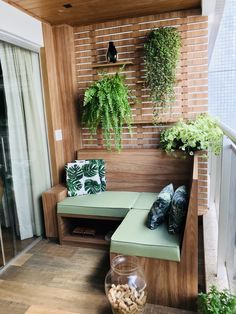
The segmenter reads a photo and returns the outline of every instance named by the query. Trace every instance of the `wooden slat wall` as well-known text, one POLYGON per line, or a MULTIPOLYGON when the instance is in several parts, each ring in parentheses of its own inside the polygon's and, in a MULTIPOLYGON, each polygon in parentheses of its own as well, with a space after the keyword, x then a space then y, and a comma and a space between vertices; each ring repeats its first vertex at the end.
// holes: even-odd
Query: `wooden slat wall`
MULTIPOLYGON (((208 77, 207 42, 208 26, 207 17, 200 16, 200 10, 192 10, 188 11, 181 11, 115 21, 74 28, 74 32, 77 84, 80 96, 84 95, 84 90, 95 80, 99 77, 99 71, 103 70, 110 73, 114 73, 119 69, 116 67, 109 67, 102 69, 97 69, 92 66, 98 63, 106 63, 105 56, 109 41, 114 41, 116 47, 119 55, 119 61, 132 61, 133 65, 126 65, 123 72, 127 78, 127 83, 132 91, 137 97, 136 103, 132 104, 132 108, 134 123, 132 127, 133 133, 132 138, 128 133, 126 128, 124 128, 123 140, 123 147, 128 148, 154 148, 158 146, 160 132, 168 124, 177 121, 182 118, 186 119, 191 118, 202 112, 207 112, 208 96, 208 77), (152 105, 147 88, 144 86, 143 45, 146 35, 152 28, 156 28, 161 26, 172 26, 177 27, 181 35, 182 40, 181 57, 178 68, 177 77, 177 83, 175 88, 176 94, 176 100, 172 105, 170 110, 165 110, 160 118, 160 125, 154 126, 152 122, 152 105)), ((207 205, 207 167, 206 160, 200 160, 199 175, 200 182, 199 191, 199 212, 204 211, 207 205)), ((82 127, 82 148, 95 148, 103 146, 102 136, 100 132, 91 140, 88 129, 82 127)))

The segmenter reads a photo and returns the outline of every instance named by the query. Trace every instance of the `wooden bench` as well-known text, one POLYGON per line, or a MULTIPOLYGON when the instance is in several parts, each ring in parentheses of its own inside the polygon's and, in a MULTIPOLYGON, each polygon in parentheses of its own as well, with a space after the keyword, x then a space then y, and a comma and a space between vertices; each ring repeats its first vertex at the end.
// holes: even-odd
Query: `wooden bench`
MULTIPOLYGON (((198 275, 198 257, 197 250, 198 246, 197 223, 197 157, 193 158, 182 159, 180 154, 179 158, 173 158, 158 150, 152 149, 128 149, 119 153, 100 150, 82 150, 78 151, 78 159, 104 159, 106 163, 107 191, 114 191, 154 192, 158 192, 166 185, 172 182, 175 188, 183 184, 187 186, 190 192, 190 197, 185 228, 182 241, 180 262, 152 258, 143 256, 139 257, 140 263, 144 270, 148 284, 148 302, 152 303, 188 309, 194 309, 196 303, 198 275)), ((56 204, 66 196, 66 191, 65 187, 57 186, 46 192, 43 195, 46 235, 49 237, 58 237, 56 221, 56 204), (50 221, 46 218, 50 216, 50 221)), ((71 223, 76 217, 58 215, 59 227, 59 233, 61 240, 63 244, 63 236, 69 234, 71 223)), ((78 219, 88 218, 96 220, 104 226, 109 223, 118 225, 121 222, 116 220, 112 221, 110 217, 82 217, 78 215, 78 219)), ((109 257, 113 258, 117 253, 111 252, 109 257)), ((67 243, 77 243, 70 238, 67 243)), ((92 245, 89 241, 88 246, 92 245)))
MULTIPOLYGON (((191 158, 186 160, 170 157, 160 150, 154 149, 126 149, 128 150, 123 150, 119 153, 115 152, 110 152, 103 150, 79 150, 77 153, 77 159, 84 159, 101 158, 105 160, 106 164, 107 190, 110 191, 126 191, 149 192, 159 192, 164 186, 170 182, 172 182, 176 187, 182 184, 186 184, 189 188, 191 185, 192 177, 193 161, 191 158)), ((64 184, 58 184, 42 194, 46 236, 49 238, 58 238, 57 213, 57 203, 63 200, 67 195, 67 190, 64 184)))

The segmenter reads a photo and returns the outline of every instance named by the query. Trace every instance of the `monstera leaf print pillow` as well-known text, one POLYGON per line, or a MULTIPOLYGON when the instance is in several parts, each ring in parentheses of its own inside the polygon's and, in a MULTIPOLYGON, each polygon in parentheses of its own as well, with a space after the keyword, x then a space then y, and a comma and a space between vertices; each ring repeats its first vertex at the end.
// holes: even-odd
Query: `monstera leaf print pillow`
POLYGON ((96 162, 88 161, 84 160, 81 160, 69 163, 65 166, 66 172, 66 180, 68 192, 68 196, 77 196, 87 194, 93 194, 101 192, 101 183, 98 171, 98 166, 96 162))
POLYGON ((95 194, 106 190, 105 166, 104 160, 100 159, 93 159, 89 160, 76 160, 72 163, 68 163, 65 167, 66 171, 66 179, 68 191, 68 196, 74 196, 88 194, 95 194))

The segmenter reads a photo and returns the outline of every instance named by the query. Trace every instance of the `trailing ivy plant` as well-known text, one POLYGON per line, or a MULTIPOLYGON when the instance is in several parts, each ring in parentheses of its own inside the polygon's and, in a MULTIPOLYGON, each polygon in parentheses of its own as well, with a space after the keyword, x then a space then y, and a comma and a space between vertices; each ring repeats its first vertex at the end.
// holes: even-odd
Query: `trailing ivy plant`
POLYGON ((231 314, 236 313, 236 296, 231 294, 230 294, 229 290, 225 289, 223 291, 219 291, 215 286, 211 286, 209 292, 207 293, 200 293, 199 296, 198 300, 199 308, 199 312, 202 314, 231 314))
POLYGON ((174 100, 174 87, 176 80, 176 70, 180 54, 181 40, 180 34, 177 29, 173 27, 161 27, 157 29, 154 29, 150 32, 144 45, 145 76, 146 85, 150 90, 152 100, 154 104, 153 109, 154 119, 157 118, 158 114, 160 110, 167 106, 167 103, 174 100))
POLYGON ((163 149, 168 152, 172 152, 176 150, 182 150, 188 154, 193 155, 194 151, 201 150, 208 150, 212 151, 215 155, 219 155, 221 151, 222 145, 223 133, 217 123, 217 120, 205 114, 201 114, 194 120, 186 121, 180 121, 175 125, 161 132, 160 144, 163 149))
POLYGON ((89 128, 91 136, 95 135, 98 128, 101 127, 103 132, 103 137, 105 142, 105 146, 110 150, 112 147, 112 142, 114 139, 114 145, 116 150, 121 150, 122 134, 122 126, 126 123, 129 129, 131 135, 131 128, 132 116, 129 101, 130 93, 125 81, 125 77, 119 72, 113 75, 102 74, 101 78, 92 84, 85 92, 83 106, 82 122, 89 128))

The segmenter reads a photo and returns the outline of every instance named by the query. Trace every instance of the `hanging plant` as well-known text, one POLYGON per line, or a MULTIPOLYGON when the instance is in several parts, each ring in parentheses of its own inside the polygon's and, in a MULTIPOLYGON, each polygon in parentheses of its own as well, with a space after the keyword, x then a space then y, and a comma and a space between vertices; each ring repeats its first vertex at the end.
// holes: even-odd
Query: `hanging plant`
POLYGON ((82 122, 89 128, 91 136, 95 135, 98 128, 101 127, 103 132, 103 137, 105 142, 105 146, 110 150, 112 147, 112 142, 114 139, 114 145, 116 150, 121 150, 122 134, 122 126, 126 123, 131 135, 131 126, 132 118, 131 109, 129 103, 130 92, 125 82, 125 77, 118 72, 114 75, 102 74, 101 78, 92 84, 85 92, 83 106, 82 122))
POLYGON ((150 90, 152 100, 154 104, 153 109, 154 118, 157 118, 159 112, 161 108, 167 107, 169 102, 174 100, 174 87, 176 80, 176 70, 180 54, 181 40, 180 34, 176 28, 172 27, 163 27, 156 29, 152 30, 149 34, 146 42, 144 45, 145 76, 146 85, 150 90))

